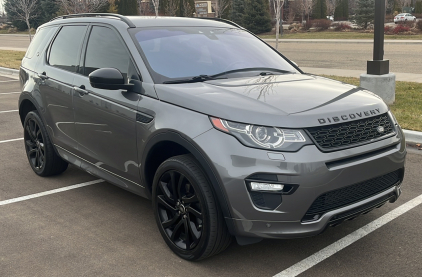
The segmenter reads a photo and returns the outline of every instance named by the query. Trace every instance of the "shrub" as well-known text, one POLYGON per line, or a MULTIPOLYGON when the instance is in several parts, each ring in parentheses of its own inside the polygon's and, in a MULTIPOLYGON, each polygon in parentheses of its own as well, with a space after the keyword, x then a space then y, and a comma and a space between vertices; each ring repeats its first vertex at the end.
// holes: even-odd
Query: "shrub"
POLYGON ((334 24, 332 25, 336 28, 333 28, 337 31, 342 31, 351 29, 351 26, 345 23, 336 23, 338 24, 334 24))
POLYGON ((401 32, 406 32, 410 31, 410 27, 403 25, 399 24, 401 25, 399 25, 395 27, 393 32, 395 33, 393 34, 403 33, 401 32))
POLYGON ((10 28, 8 29, 8 33, 16 33, 18 31, 16 27, 12 28, 10 28))
POLYGON ((387 34, 391 34, 394 29, 392 26, 385 26, 384 29, 384 33, 387 34))
POLYGON ((422 30, 422 20, 419 20, 416 24, 416 28, 420 30, 421 32, 422 30))
POLYGON ((309 30, 312 26, 312 21, 308 20, 303 25, 303 26, 305 30, 309 30))
POLYGON ((331 25, 331 21, 326 19, 320 19, 316 20, 313 20, 312 25, 319 30, 328 30, 331 25))
POLYGON ((412 21, 405 21, 403 22, 399 22, 400 25, 403 25, 408 27, 411 28, 414 26, 414 22, 412 21))

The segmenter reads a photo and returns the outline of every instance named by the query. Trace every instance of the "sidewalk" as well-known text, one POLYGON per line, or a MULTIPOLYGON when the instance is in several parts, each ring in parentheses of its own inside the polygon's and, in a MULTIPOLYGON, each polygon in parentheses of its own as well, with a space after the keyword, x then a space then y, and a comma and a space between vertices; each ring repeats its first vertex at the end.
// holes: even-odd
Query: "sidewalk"
MULTIPOLYGON (((361 73, 367 73, 363 70, 354 70, 340 69, 322 68, 300 67, 304 72, 313 74, 318 75, 329 75, 345 77, 351 77, 360 78, 361 73)), ((413 82, 422 83, 422 74, 404 73, 397 73, 393 72, 396 76, 396 81, 400 81, 413 82)))

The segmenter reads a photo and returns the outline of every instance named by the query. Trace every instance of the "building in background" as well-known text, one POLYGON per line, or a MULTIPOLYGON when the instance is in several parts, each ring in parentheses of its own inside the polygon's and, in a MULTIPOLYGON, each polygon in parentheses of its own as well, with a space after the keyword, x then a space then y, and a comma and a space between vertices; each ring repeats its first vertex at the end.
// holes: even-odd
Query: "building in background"
POLYGON ((215 17, 215 8, 216 2, 215 0, 213 1, 195 1, 195 16, 198 17, 215 17))

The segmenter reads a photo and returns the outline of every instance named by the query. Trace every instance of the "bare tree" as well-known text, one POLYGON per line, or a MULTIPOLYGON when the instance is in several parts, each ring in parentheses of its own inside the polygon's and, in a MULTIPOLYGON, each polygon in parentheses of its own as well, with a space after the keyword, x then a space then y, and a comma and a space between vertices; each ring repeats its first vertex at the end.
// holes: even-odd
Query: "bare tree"
POLYGON ((22 21, 26 23, 28 30, 29 38, 30 42, 32 39, 30 22, 28 21, 36 16, 37 16, 38 2, 38 0, 15 0, 13 4, 11 3, 9 7, 9 10, 14 13, 14 16, 16 20, 22 21))
POLYGON ((193 13, 193 12, 192 8, 193 9, 190 4, 188 0, 184 0, 183 3, 183 16, 186 17, 192 17, 193 13))
POLYGON ((156 17, 158 16, 159 6, 159 0, 151 0, 153 4, 155 12, 156 17))
POLYGON ((221 17, 225 11, 230 5, 230 0, 216 0, 215 3, 215 8, 214 6, 215 13, 215 17, 220 18, 222 18, 221 17))
POLYGON ((276 50, 278 50, 279 33, 280 25, 281 14, 281 10, 284 4, 284 0, 272 0, 275 14, 276 25, 276 50))
POLYGON ((335 10, 337 5, 337 0, 326 0, 327 10, 327 15, 334 15, 335 10))
POLYGON ((90 13, 97 12, 102 8, 108 3, 108 0, 58 0, 61 6, 66 12, 70 14, 79 13, 90 13))
POLYGON ((178 0, 168 0, 166 5, 165 10, 166 15, 170 16, 174 16, 176 15, 178 0))
POLYGON ((302 6, 303 8, 303 16, 302 21, 304 21, 305 14, 306 16, 307 14, 307 19, 309 22, 310 18, 309 19, 312 8, 312 0, 303 0, 302 6))

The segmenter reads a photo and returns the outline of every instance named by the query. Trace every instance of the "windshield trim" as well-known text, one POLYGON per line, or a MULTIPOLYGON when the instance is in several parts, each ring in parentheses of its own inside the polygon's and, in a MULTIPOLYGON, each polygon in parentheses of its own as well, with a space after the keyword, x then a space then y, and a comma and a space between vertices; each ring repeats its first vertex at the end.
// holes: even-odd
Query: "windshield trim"
MULTIPOLYGON (((142 30, 146 30, 166 28, 199 28, 199 27, 203 28, 205 26, 156 26, 158 27, 152 26, 142 27, 132 28, 128 29, 129 34, 133 41, 141 57, 143 62, 146 67, 151 78, 155 84, 163 84, 166 82, 180 79, 182 78, 169 78, 160 74, 152 69, 152 68, 136 37, 137 33, 142 30)), ((220 27, 208 26, 211 28, 231 30, 240 30, 248 33, 263 43, 277 54, 296 70, 297 70, 296 74, 305 74, 298 66, 283 55, 283 54, 276 50, 266 42, 251 32, 247 30, 242 28, 228 27, 220 27)), ((187 76, 184 79, 192 78, 196 76, 187 76)), ((248 78, 252 76, 246 76, 241 78, 248 78)))

